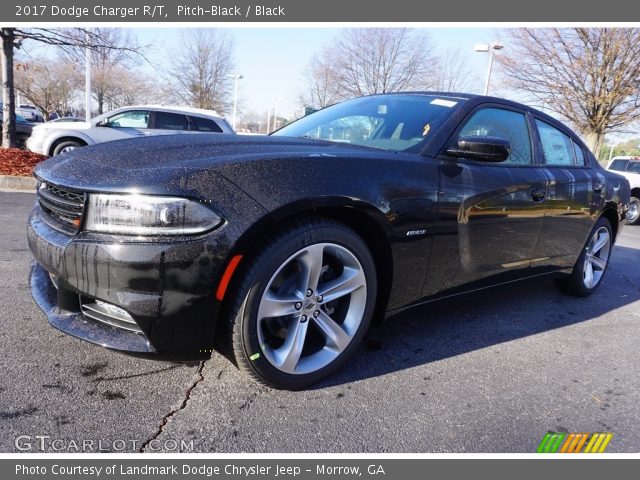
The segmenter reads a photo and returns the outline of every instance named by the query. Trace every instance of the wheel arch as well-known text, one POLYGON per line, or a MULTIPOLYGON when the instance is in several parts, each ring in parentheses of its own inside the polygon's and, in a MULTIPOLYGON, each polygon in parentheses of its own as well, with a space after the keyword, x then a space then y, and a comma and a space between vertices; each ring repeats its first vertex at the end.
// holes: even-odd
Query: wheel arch
POLYGON ((70 141, 76 141, 82 143, 84 147, 93 143, 87 138, 83 135, 69 134, 68 135, 64 135, 51 139, 47 147, 46 151, 49 156, 53 156, 53 153, 57 145, 63 142, 70 141))
POLYGON ((608 220, 611 226, 614 241, 616 239, 620 224, 620 220, 616 206, 613 204, 609 204, 604 208, 599 217, 600 218, 604 217, 608 220))
POLYGON ((373 323, 378 324, 384 319, 387 303, 391 289, 393 274, 393 262, 390 241, 391 226, 388 221, 380 211, 371 204, 349 198, 339 197, 324 197, 316 200, 305 199, 285 205, 271 212, 255 223, 240 236, 227 260, 228 263, 235 255, 249 253, 254 250, 264 241, 265 237, 270 236, 280 228, 312 215, 330 219, 344 224, 353 229, 363 240, 371 252, 375 263, 378 282, 378 291, 374 313, 373 323))
POLYGON ((631 189, 631 197, 639 198, 640 200, 640 187, 633 187, 635 188, 631 189))

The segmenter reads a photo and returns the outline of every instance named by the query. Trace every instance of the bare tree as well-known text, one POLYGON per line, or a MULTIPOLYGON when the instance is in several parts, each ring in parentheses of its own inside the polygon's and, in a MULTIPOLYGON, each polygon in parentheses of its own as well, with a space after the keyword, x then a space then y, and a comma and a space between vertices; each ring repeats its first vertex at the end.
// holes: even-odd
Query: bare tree
POLYGON ((470 68, 467 60, 459 49, 451 49, 447 48, 439 58, 434 62, 431 79, 435 90, 447 92, 470 92, 476 90, 479 80, 475 72, 470 68))
POLYGON ((235 66, 233 57, 234 47, 232 38, 226 34, 217 30, 205 29, 193 29, 184 33, 182 39, 182 48, 174 54, 172 62, 174 66, 170 71, 176 96, 189 105, 199 108, 212 109, 221 112, 227 111, 230 105, 231 89, 231 79, 229 78, 235 66))
POLYGON ((42 57, 36 57, 27 62, 23 62, 16 66, 15 77, 15 88, 21 92, 42 114, 45 121, 51 113, 56 112, 60 115, 64 115, 68 110, 74 93, 80 84, 80 79, 76 70, 68 62, 42 57))
POLYGON ((33 41, 63 48, 71 47, 94 48, 107 48, 120 49, 140 54, 141 52, 130 47, 103 44, 98 36, 91 29, 75 28, 70 29, 36 28, 25 29, 8 27, 0 29, 0 39, 2 43, 0 54, 2 78, 3 117, 2 146, 6 148, 17 146, 17 140, 15 132, 15 100, 14 77, 14 49, 21 48, 23 41, 33 41))
MULTIPOLYGON (((123 72, 128 71, 137 66, 142 59, 140 52, 148 47, 139 45, 135 38, 127 30, 119 28, 92 28, 93 42, 98 45, 91 49, 92 88, 92 96, 96 100, 98 108, 98 114, 102 114, 105 110, 105 104, 116 96, 122 87, 122 78, 123 72)), ((85 61, 85 49, 78 46, 63 47, 62 49, 70 59, 78 64, 83 65, 85 61)), ((74 31, 70 33, 80 46, 84 31, 74 31)))
POLYGON ((332 66, 332 60, 327 49, 313 57, 304 74, 305 82, 309 89, 300 98, 301 103, 306 107, 314 109, 321 109, 336 103, 343 98, 339 93, 340 87, 335 70, 332 66))
POLYGON ((338 100, 370 94, 427 88, 433 85, 432 70, 436 59, 429 37, 419 31, 400 28, 371 28, 361 29, 355 28, 346 30, 330 45, 314 58, 309 68, 307 75, 311 89, 305 98, 316 107, 325 106, 338 100))
POLYGON ((113 95, 107 98, 109 109, 113 109, 128 105, 157 103, 162 104, 172 103, 172 97, 171 86, 155 77, 152 77, 138 70, 131 71, 126 69, 119 70, 119 81, 113 95))
POLYGON ((509 52, 497 57, 507 86, 526 92, 535 100, 542 102, 546 108, 555 112, 569 120, 584 136, 589 148, 597 154, 607 133, 619 131, 640 118, 640 30, 632 28, 575 28, 571 29, 512 29, 509 35, 509 52))

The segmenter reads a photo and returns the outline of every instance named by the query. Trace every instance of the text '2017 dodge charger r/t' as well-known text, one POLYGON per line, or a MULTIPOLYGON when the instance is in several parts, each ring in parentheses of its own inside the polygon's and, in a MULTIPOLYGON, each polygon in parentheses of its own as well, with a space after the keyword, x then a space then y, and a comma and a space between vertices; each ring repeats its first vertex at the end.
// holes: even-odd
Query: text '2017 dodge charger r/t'
POLYGON ((266 137, 222 135, 170 136, 121 141, 80 149, 46 161, 34 171, 40 185, 28 229, 29 245, 36 259, 31 272, 31 291, 53 326, 72 335, 117 350, 177 355, 223 348, 239 367, 259 381, 281 388, 303 388, 333 373, 353 354, 372 321, 428 301, 517 280, 548 274, 563 291, 582 297, 592 293, 602 281, 616 236, 622 225, 630 195, 627 179, 602 169, 576 134, 551 117, 522 105, 493 97, 435 93, 398 93, 349 100, 305 117, 266 137))

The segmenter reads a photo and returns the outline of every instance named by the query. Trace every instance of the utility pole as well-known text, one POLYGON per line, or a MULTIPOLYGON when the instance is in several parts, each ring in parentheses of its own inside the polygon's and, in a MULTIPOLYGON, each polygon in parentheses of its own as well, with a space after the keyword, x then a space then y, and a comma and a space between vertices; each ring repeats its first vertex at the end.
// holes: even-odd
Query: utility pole
POLYGON ((91 119, 91 49, 88 45, 90 41, 89 33, 87 32, 86 36, 85 36, 87 44, 85 48, 85 119, 88 123, 91 119))

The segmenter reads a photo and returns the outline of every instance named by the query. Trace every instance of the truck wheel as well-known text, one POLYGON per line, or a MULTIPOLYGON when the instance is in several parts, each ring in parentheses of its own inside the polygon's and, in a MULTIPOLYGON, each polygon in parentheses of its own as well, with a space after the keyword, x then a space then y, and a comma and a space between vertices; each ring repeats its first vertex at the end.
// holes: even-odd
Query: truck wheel
POLYGON ((626 219, 626 223, 630 225, 637 225, 640 221, 640 199, 635 197, 631 197, 627 214, 626 219))

